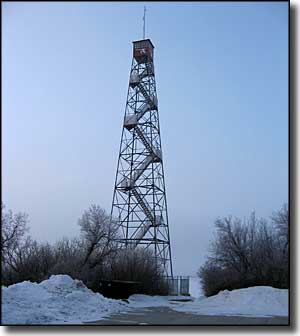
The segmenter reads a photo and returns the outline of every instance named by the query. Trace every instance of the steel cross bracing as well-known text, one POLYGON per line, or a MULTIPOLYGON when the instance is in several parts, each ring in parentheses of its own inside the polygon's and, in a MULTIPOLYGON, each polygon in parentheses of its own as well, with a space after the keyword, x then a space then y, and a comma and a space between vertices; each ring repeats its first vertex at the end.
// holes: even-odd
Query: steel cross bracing
POLYGON ((165 275, 172 276, 172 266, 168 220, 161 144, 154 67, 152 58, 139 59, 138 62, 133 56, 123 127, 113 199, 111 217, 119 224, 121 237, 118 241, 126 248, 135 248, 139 246, 154 249, 155 263, 163 267, 165 275))

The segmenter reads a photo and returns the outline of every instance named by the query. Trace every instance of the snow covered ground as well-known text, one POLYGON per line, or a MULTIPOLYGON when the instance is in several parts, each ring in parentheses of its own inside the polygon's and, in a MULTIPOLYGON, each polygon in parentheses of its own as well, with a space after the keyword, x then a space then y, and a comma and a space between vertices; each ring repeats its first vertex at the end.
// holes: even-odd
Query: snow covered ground
POLYGON ((177 304, 176 300, 188 300, 186 299, 190 297, 184 296, 158 296, 160 295, 152 296, 140 294, 134 294, 129 297, 129 307, 134 308, 158 307, 162 307, 165 306, 173 308, 173 304, 177 304))
POLYGON ((217 295, 206 298, 202 298, 196 299, 192 302, 180 304, 172 308, 178 311, 204 315, 223 315, 227 316, 232 315, 255 316, 288 316, 288 289, 278 289, 266 286, 257 286, 255 287, 245 288, 231 291, 225 290, 218 293, 217 295))
POLYGON ((166 306, 177 311, 195 314, 205 315, 240 316, 253 316, 257 317, 278 316, 288 316, 288 290, 282 289, 278 289, 266 286, 256 286, 258 287, 253 287, 229 291, 226 290, 221 292, 214 296, 208 297, 192 298, 192 301, 188 302, 173 301, 176 300, 185 299, 188 297, 156 296, 138 295, 140 294, 133 295, 129 298, 130 306, 133 307, 140 308, 162 306, 166 306))
POLYGON ((39 284, 27 281, 7 287, 2 287, 2 324, 9 324, 78 324, 84 321, 92 321, 99 320, 105 316, 114 313, 123 312, 130 308, 124 301, 108 299, 98 293, 94 293, 90 290, 80 281, 74 280, 67 275, 55 275, 44 281, 39 284))
POLYGON ((134 295, 129 298, 129 304, 119 300, 108 299, 97 293, 90 291, 81 281, 75 280, 66 275, 56 275, 38 284, 27 281, 7 287, 2 287, 2 324, 78 324, 90 321, 96 321, 115 313, 122 313, 132 310, 149 307, 168 307, 177 311, 205 315, 231 315, 254 316, 288 316, 288 290, 279 289, 263 286, 253 287, 230 291, 223 291, 214 296, 207 298, 199 294, 197 298, 193 297, 191 302, 181 302, 176 300, 187 299, 187 297, 134 295))

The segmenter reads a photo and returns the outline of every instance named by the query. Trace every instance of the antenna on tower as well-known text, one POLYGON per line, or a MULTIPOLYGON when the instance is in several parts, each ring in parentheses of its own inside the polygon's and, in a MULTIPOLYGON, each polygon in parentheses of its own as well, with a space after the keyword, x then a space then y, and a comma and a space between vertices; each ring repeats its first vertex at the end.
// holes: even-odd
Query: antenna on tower
POLYGON ((146 13, 146 6, 144 6, 144 10, 143 21, 143 39, 145 39, 145 27, 146 13))

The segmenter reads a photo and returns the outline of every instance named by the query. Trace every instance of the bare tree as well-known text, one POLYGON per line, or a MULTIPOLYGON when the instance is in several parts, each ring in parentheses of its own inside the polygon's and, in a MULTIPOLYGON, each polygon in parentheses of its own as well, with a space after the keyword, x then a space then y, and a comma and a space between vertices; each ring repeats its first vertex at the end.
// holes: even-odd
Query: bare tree
POLYGON ((1 240, 2 258, 2 262, 7 262, 7 260, 21 244, 24 239, 25 234, 28 230, 27 223, 28 225, 28 215, 20 212, 15 214, 10 210, 6 212, 4 211, 5 207, 4 204, 1 204, 1 240))
POLYGON ((137 281, 142 283, 142 292, 147 293, 161 293, 166 289, 162 270, 156 267, 154 255, 149 251, 138 249, 119 250, 116 240, 118 236, 118 227, 115 223, 100 206, 94 205, 85 211, 78 222, 81 230, 81 236, 72 240, 64 238, 53 245, 46 243, 40 243, 26 236, 28 218, 26 214, 19 213, 15 215, 11 212, 3 213, 4 208, 2 205, 2 252, 5 251, 5 257, 2 262, 2 284, 7 285, 26 280, 39 282, 47 278, 52 274, 67 274, 82 281, 93 290, 97 290, 101 279, 113 280, 112 279, 137 281))
POLYGON ((262 219, 258 220, 253 212, 248 219, 243 222, 240 218, 227 217, 220 219, 220 218, 215 221, 215 225, 217 232, 214 242, 212 242, 210 251, 211 255, 210 259, 217 265, 224 267, 230 267, 242 275, 245 275, 251 271, 253 271, 253 259, 255 255, 255 249, 256 235, 258 226, 264 226, 265 224, 262 219))
POLYGON ((83 266, 87 264, 91 267, 95 267, 97 265, 102 263, 105 257, 115 252, 117 248, 116 243, 114 239, 116 238, 118 229, 117 225, 110 218, 105 211, 100 206, 96 205, 91 205, 89 209, 84 212, 78 223, 81 228, 81 236, 85 243, 86 249, 86 253, 85 257, 83 261, 83 266))
POLYGON ((14 251, 14 253, 9 254, 5 268, 5 271, 3 275, 3 283, 8 285, 14 283, 26 280, 34 281, 35 282, 39 282, 49 277, 50 273, 49 271, 56 261, 52 246, 48 243, 39 243, 29 237, 27 237, 20 246, 17 247, 14 251))
POLYGON ((281 269, 280 275, 280 279, 278 280, 282 282, 287 284, 285 285, 288 286, 289 280, 289 272, 288 268, 289 260, 289 212, 288 205, 284 204, 281 209, 273 213, 271 218, 272 222, 276 229, 278 238, 278 244, 279 248, 277 250, 277 266, 281 269))
POLYGON ((284 204, 281 209, 273 213, 271 219, 273 223, 278 231, 278 236, 279 234, 280 239, 282 239, 284 243, 285 253, 288 246, 289 240, 289 212, 288 205, 284 204))
POLYGON ((287 288, 288 284, 288 257, 282 245, 287 243, 288 223, 288 218, 287 207, 283 207, 280 211, 275 213, 272 218, 276 229, 264 219, 258 219, 253 212, 248 219, 242 220, 238 218, 227 217, 217 219, 215 223, 216 229, 215 239, 211 244, 210 253, 205 264, 200 269, 198 273, 206 295, 212 295, 223 289, 232 289, 258 285, 268 285, 281 288, 287 288))
POLYGON ((51 266, 50 272, 53 274, 67 274, 74 278, 81 279, 82 281, 81 273, 82 275, 82 267, 86 254, 86 249, 84 243, 82 239, 75 238, 71 240, 65 237, 64 237, 54 245, 53 249, 56 261, 55 265, 51 266))

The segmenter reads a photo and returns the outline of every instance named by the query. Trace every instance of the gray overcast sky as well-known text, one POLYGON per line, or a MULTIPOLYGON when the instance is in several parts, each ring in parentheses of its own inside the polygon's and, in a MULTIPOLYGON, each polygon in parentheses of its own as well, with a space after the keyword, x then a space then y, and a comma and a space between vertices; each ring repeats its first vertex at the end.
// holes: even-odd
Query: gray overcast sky
MULTIPOLYGON (((155 44, 155 64, 171 238, 175 274, 194 274, 204 260, 213 231, 215 217, 229 215, 246 216, 255 209, 258 216, 268 216, 288 200, 288 3, 148 3, 146 35, 155 44)), ((72 237, 79 234, 77 221, 83 211, 93 202, 110 211, 132 53, 132 41, 142 37, 142 16, 144 3, 46 3, 20 3, 6 2, 3 6, 2 40, 3 46, 2 80, 3 200, 8 208, 29 213, 32 237, 44 241, 54 241, 64 236, 72 237)))

